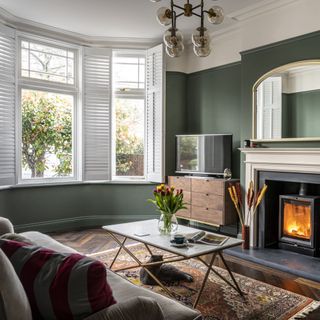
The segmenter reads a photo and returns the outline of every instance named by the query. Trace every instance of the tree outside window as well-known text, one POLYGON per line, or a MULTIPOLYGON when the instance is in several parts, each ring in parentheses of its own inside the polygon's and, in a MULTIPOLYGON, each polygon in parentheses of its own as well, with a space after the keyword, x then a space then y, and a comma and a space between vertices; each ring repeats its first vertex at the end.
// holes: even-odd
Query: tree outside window
POLYGON ((56 177, 67 176, 72 175, 72 122, 73 96, 30 90, 22 90, 22 97, 21 101, 22 109, 22 154, 23 176, 31 178, 56 177))

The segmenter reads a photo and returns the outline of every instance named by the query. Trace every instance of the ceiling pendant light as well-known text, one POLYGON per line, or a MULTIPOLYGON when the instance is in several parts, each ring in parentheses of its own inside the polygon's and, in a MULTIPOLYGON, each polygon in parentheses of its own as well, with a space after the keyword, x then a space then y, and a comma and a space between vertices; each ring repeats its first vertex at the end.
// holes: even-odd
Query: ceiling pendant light
POLYGON ((171 18, 172 14, 170 9, 165 7, 162 7, 157 10, 157 19, 160 24, 164 26, 166 26, 170 25, 171 21, 171 18))
POLYGON ((223 10, 221 7, 217 6, 214 6, 208 10, 208 21, 213 24, 220 24, 222 23, 224 19, 224 15, 223 10))
MULTIPOLYGON (((208 10, 204 10, 204 0, 200 0, 200 4, 194 6, 190 2, 192 0, 186 0, 187 2, 182 6, 175 4, 174 0, 170 0, 171 6, 170 8, 162 7, 157 10, 157 19, 160 24, 164 26, 167 26, 171 24, 171 26, 164 34, 163 38, 166 48, 166 53, 171 57, 180 57, 184 49, 183 40, 183 36, 176 26, 177 18, 183 16, 187 17, 196 16, 201 19, 200 27, 192 34, 192 38, 193 50, 196 56, 201 57, 205 57, 209 55, 211 51, 210 43, 211 41, 210 35, 204 25, 204 17, 206 13, 209 22, 216 25, 222 23, 224 19, 223 9, 218 6, 213 6, 208 10), (177 13, 176 10, 180 10, 180 13, 177 13)), ((162 0, 149 0, 152 2, 158 2, 162 0)))
POLYGON ((177 45, 174 46, 170 48, 171 47, 166 46, 166 51, 167 55, 173 58, 181 56, 184 50, 184 46, 183 42, 178 42, 177 45))
POLYGON ((181 32, 178 29, 170 28, 165 33, 163 37, 163 40, 166 46, 170 48, 174 47, 175 46, 179 43, 182 43, 183 41, 183 36, 181 32))
POLYGON ((206 28, 203 28, 199 27, 192 35, 192 42, 194 46, 199 47, 205 46, 210 44, 211 39, 209 34, 208 33, 206 28))
POLYGON ((209 45, 207 45, 205 46, 199 47, 195 46, 194 45, 193 50, 196 56, 201 57, 206 57, 211 54, 211 49, 209 45))

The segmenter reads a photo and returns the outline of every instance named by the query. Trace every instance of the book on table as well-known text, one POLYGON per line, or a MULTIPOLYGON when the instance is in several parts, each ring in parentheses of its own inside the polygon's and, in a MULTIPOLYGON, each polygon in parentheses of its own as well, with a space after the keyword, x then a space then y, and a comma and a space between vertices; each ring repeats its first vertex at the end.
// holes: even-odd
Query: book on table
POLYGON ((206 231, 204 231, 194 232, 196 233, 187 234, 185 235, 188 242, 193 243, 197 243, 211 245, 218 245, 220 246, 224 244, 229 238, 229 237, 223 235, 219 235, 205 232, 206 231))

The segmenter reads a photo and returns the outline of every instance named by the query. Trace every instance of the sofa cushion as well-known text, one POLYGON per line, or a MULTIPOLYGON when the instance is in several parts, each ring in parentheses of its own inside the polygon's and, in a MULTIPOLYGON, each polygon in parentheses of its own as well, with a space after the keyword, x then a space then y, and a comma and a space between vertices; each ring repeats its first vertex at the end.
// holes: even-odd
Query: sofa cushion
POLYGON ((148 320, 163 320, 165 319, 162 311, 159 305, 154 299, 145 297, 136 297, 128 300, 124 302, 120 302, 85 319, 86 320, 148 320))
POLYGON ((13 233, 14 231, 14 229, 12 224, 8 219, 1 217, 0 218, 0 235, 2 235, 6 233, 13 233))
POLYGON ((45 247, 52 250, 56 251, 60 253, 78 253, 77 251, 67 246, 66 246, 55 240, 49 236, 40 232, 34 231, 27 231, 29 232, 24 232, 19 234, 21 235, 27 239, 32 241, 32 243, 36 243, 39 246, 45 247))
POLYGON ((24 320, 32 320, 31 308, 30 307, 29 302, 24 289, 12 265, 6 256, 0 248, 0 250, 0 313, 0 319, 5 320, 18 320, 22 319, 22 314, 24 320))
POLYGON ((0 247, 8 257, 21 281, 29 300, 34 318, 55 319, 82 319, 115 303, 111 289, 106 280, 106 271, 105 267, 102 263, 79 254, 61 254, 49 249, 9 240, 4 240, 0 239, 0 247))
POLYGON ((36 244, 36 243, 20 234, 12 233, 7 233, 2 235, 1 234, 0 239, 14 240, 15 241, 22 242, 30 244, 36 244))

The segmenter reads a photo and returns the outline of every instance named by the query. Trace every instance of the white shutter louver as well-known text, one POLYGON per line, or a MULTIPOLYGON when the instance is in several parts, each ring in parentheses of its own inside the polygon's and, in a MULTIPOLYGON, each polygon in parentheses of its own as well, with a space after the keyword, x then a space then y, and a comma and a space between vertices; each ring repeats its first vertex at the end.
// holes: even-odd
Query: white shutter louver
POLYGON ((97 48, 84 48, 84 55, 83 66, 84 100, 83 121, 84 157, 83 162, 84 180, 89 181, 110 180, 111 176, 111 93, 111 77, 112 55, 111 49, 97 48))
POLYGON ((0 25, 0 185, 2 186, 15 184, 16 180, 15 163, 15 98, 16 94, 15 85, 16 46, 15 36, 15 32, 13 29, 0 25))
POLYGON ((147 49, 146 70, 146 132, 147 130, 146 137, 147 167, 147 180, 151 182, 155 182, 159 183, 164 181, 164 147, 165 135, 164 137, 165 129, 165 105, 164 107, 165 99, 165 70, 163 46, 162 44, 148 50, 147 49))

